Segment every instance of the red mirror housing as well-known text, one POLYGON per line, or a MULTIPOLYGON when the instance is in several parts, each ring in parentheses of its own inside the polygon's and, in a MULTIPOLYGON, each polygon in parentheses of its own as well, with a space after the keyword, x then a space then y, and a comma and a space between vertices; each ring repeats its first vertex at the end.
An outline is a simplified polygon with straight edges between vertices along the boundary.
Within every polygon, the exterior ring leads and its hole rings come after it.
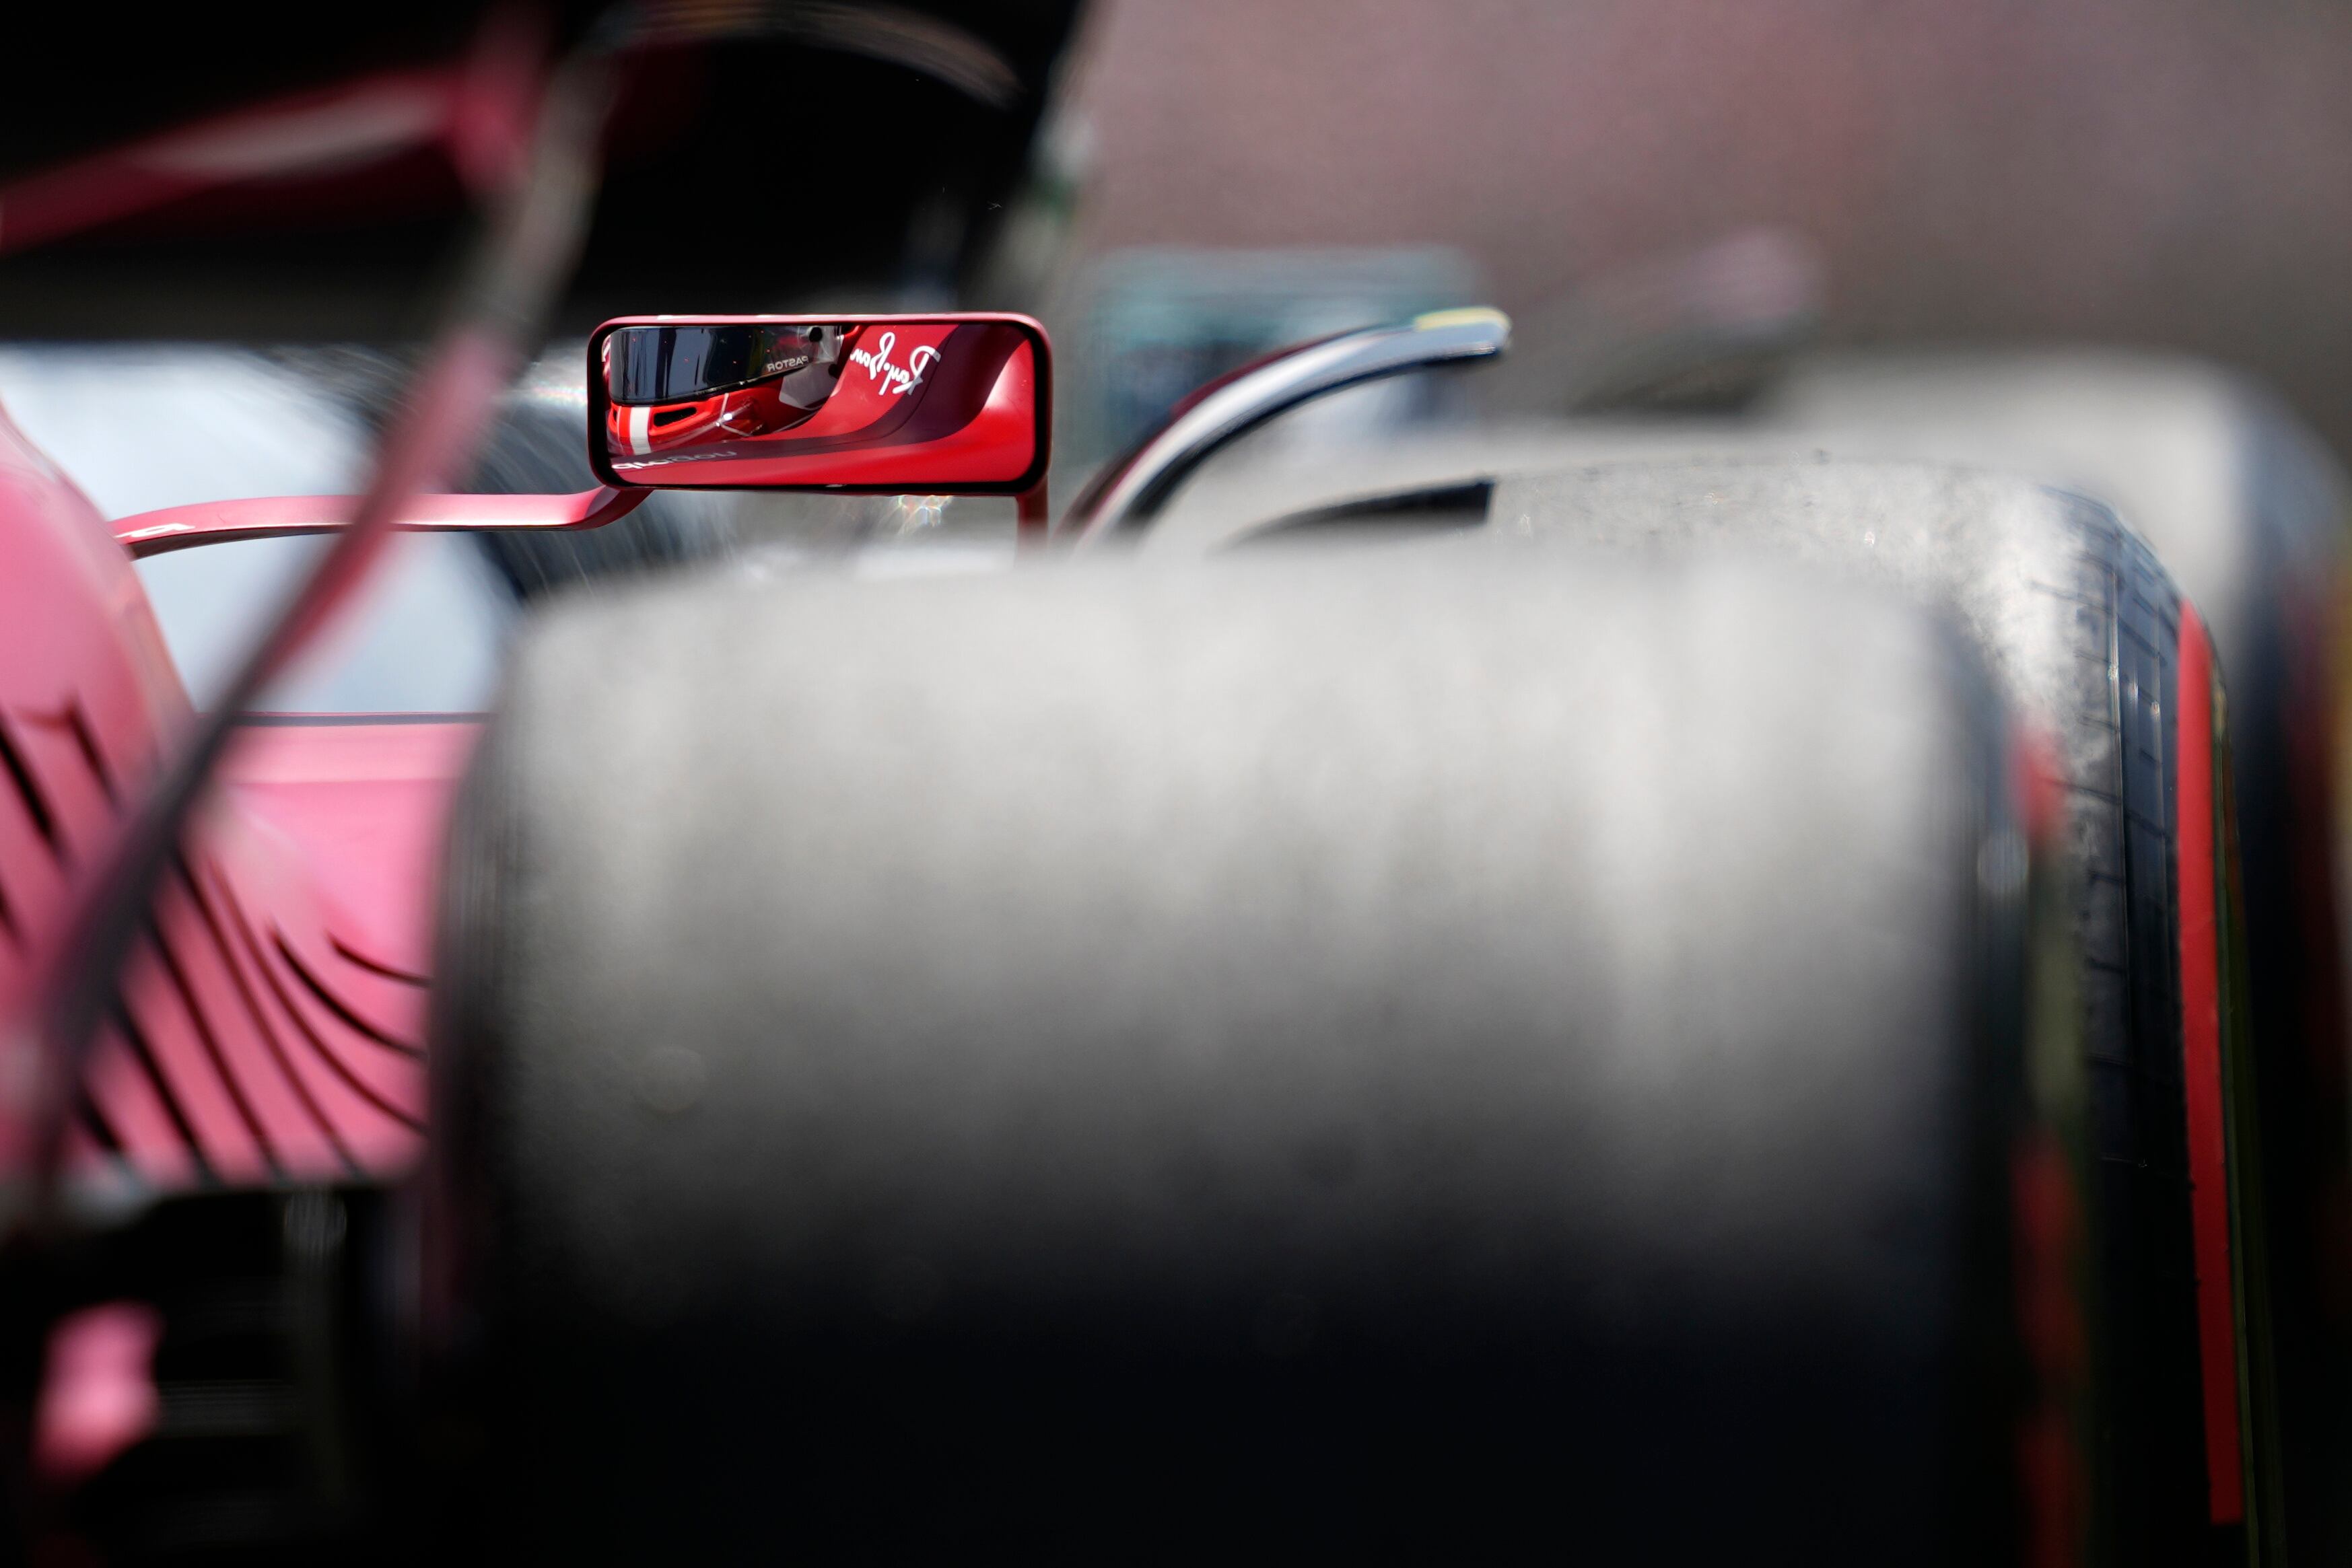
POLYGON ((638 317, 606 322, 588 340, 590 459, 600 479, 614 487, 830 490, 869 493, 1020 494, 1043 481, 1051 452, 1051 350, 1044 328, 1033 319, 999 312, 920 316, 831 317, 638 317))

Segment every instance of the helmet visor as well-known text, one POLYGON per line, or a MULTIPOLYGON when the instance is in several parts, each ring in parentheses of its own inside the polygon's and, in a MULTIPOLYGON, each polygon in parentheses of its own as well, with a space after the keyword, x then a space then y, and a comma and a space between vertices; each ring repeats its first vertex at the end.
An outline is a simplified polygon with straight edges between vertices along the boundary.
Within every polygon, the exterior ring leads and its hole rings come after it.
POLYGON ((650 404, 699 398, 760 383, 807 367, 821 355, 825 328, 729 325, 629 327, 618 329, 607 340, 607 392, 617 404, 650 404))

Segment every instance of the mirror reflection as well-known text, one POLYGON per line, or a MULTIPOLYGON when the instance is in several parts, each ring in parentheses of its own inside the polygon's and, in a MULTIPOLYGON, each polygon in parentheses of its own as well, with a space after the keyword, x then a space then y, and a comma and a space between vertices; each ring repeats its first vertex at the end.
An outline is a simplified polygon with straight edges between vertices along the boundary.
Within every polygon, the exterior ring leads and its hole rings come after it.
POLYGON ((1043 466, 1044 388, 1038 332, 1019 319, 959 317, 813 320, 791 319, 665 319, 614 324, 592 344, 592 376, 602 384, 602 464, 608 482, 649 486, 767 487, 1008 488, 1031 481, 1043 466))

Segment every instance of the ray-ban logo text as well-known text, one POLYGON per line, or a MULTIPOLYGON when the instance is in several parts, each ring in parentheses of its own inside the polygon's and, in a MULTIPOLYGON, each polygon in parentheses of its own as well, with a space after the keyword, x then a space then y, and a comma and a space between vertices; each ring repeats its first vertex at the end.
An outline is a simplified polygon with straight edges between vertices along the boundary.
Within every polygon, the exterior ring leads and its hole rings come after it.
POLYGON ((852 363, 866 370, 870 379, 882 381, 884 395, 902 395, 922 382, 929 368, 940 359, 940 350, 928 345, 910 350, 906 369, 891 363, 890 355, 896 344, 896 332, 885 331, 877 338, 874 350, 853 350, 849 355, 852 363))

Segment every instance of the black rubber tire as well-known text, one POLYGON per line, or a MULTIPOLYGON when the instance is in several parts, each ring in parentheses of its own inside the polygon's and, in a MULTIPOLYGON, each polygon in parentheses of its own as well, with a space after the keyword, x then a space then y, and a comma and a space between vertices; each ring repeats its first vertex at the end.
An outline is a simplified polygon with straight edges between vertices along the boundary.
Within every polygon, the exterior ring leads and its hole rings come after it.
POLYGON ((2347 817, 2338 804, 2338 632, 2352 544, 2346 528, 2347 484, 2321 442, 2268 389, 2196 361, 2117 350, 2043 350, 1834 356, 1807 366, 1779 395, 1771 413, 1842 449, 1867 444, 1906 455, 1963 455, 2063 479, 2115 505, 2205 613, 2231 685, 2230 727, 2241 832, 2252 1027, 2278 1374, 2286 1537, 2294 1560, 2321 1565, 2352 1562, 2352 1045, 2347 1040, 2337 836, 2347 817))
MULTIPOLYGON (((2073 917, 2092 1153, 2096 1445, 2092 1521, 2096 1560, 2128 1564, 2235 1563, 2260 1550, 2263 1502, 2274 1496, 2275 1450, 2262 1296, 2247 1292, 2247 1260, 2262 1257, 2258 1206, 2236 1154, 2252 1140, 2242 985, 2229 951, 2208 952, 2221 976, 2223 1110, 2231 1195, 2227 1270, 2229 1388, 2209 1456, 2183 1019, 2178 821, 2184 603, 2151 551, 2102 504, 2019 478, 1923 464, 1761 458, 1633 462, 1501 481, 1474 545, 1552 544, 1677 558, 1694 553, 1795 556, 1845 576, 1896 586, 1957 614, 2018 711, 2050 739, 2065 792, 2064 891, 2073 917)), ((2202 764, 2216 798, 2228 800, 2227 753, 2217 695, 2209 694, 2214 747, 2202 764)), ((2233 882, 2226 825, 2207 872, 2226 902, 2233 882)), ((2222 910, 2213 941, 2226 945, 2231 921, 2222 910)))
MULTIPOLYGON (((1999 1563, 2019 1552, 2019 1432, 2059 1401, 2020 1343, 2011 1169, 2037 1137, 2023 1111, 2021 867, 2004 717, 1986 679, 1939 621, 1893 600, 1768 571, 1565 571, 1359 559, 920 582, 662 589, 556 612, 527 638, 457 816, 443 919, 428 1235, 445 1451, 463 1454, 453 1545, 540 1554, 1195 1560, 1206 1552, 1391 1560, 1597 1552, 1644 1561, 1999 1563)), ((2063 1266, 2043 1259, 2036 1299, 2067 1314, 2063 1266)))

